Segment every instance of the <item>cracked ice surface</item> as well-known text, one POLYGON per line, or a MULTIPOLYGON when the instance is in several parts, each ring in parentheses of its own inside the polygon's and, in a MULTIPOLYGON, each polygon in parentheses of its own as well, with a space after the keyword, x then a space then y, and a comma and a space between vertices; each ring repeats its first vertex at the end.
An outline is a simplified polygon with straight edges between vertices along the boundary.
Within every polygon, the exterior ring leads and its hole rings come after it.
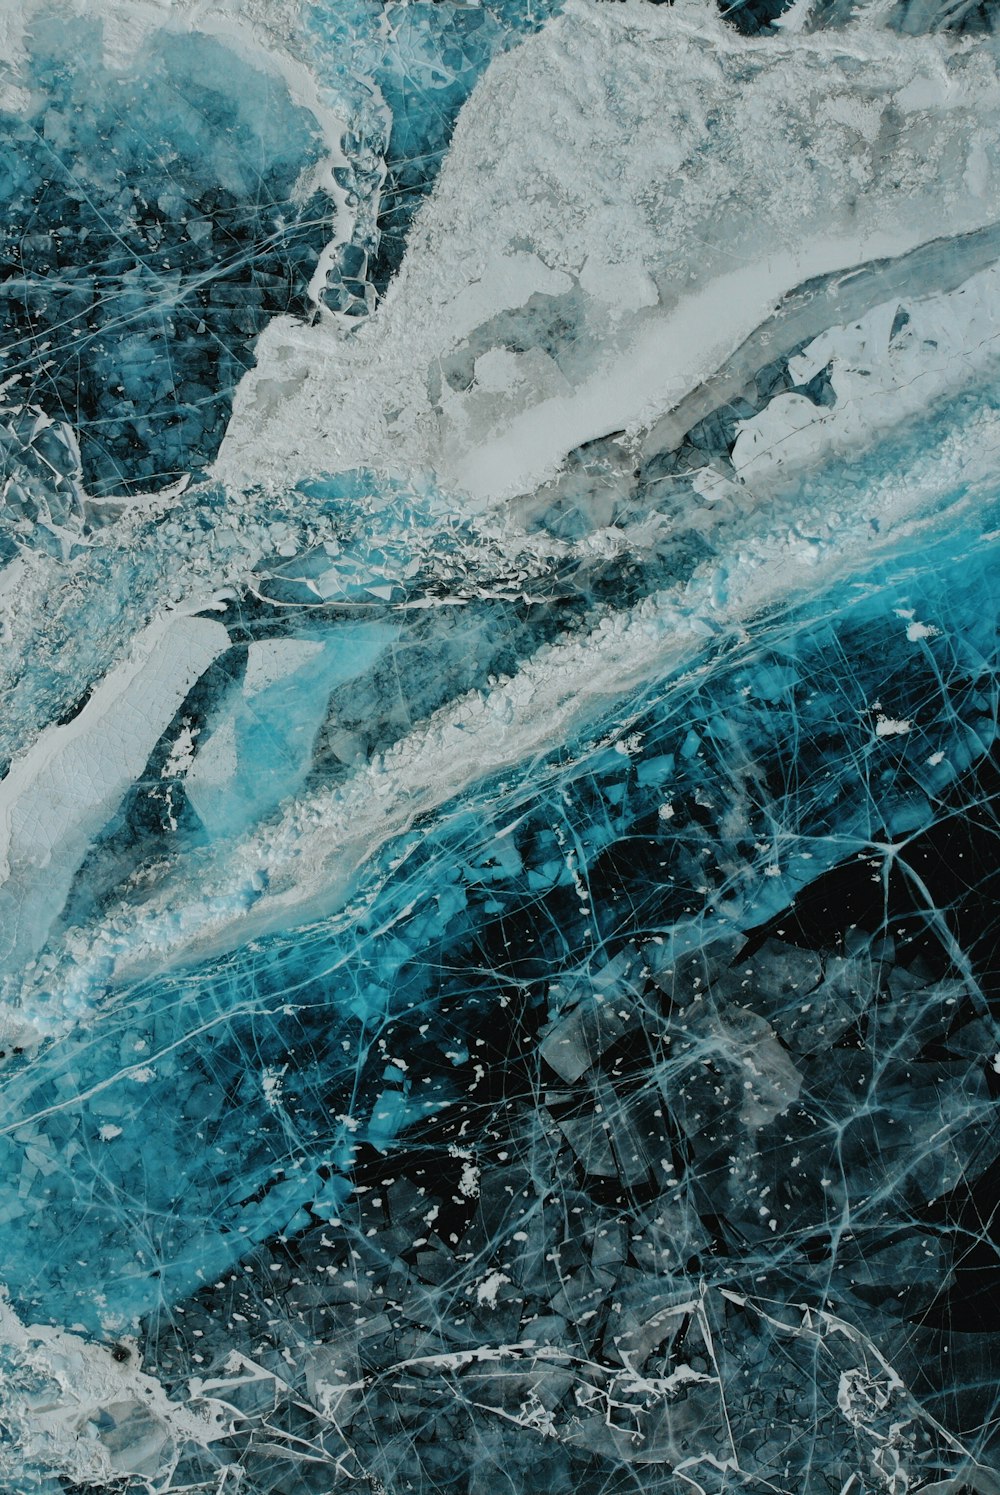
POLYGON ((0 1093, 0 1488, 18 1495, 455 1491, 998 1495, 1000 990, 996 954, 1000 551, 1000 65, 990 4, 601 4, 598 0, 155 4, 0 0, 3 231, 0 294, 0 1093))

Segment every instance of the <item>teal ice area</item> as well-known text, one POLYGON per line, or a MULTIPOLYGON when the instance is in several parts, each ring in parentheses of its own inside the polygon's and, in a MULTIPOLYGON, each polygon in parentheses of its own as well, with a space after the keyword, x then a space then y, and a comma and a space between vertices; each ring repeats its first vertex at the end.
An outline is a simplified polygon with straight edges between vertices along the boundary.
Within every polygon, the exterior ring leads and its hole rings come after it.
MULTIPOLYGON (((0 189, 4 206, 0 306, 5 404, 27 404, 75 435, 83 481, 93 498, 165 487, 211 460, 225 427, 232 390, 252 360, 255 337, 275 313, 308 311, 307 289, 320 252, 333 230, 330 196, 302 188, 324 147, 316 119, 291 99, 281 79, 267 76, 208 34, 156 32, 124 70, 106 64, 103 42, 114 21, 68 16, 57 7, 32 17, 29 58, 18 79, 27 107, 3 114, 0 189)), ((5 422, 5 476, 19 484, 21 462, 40 444, 23 420, 5 422)), ((40 503, 27 498, 26 518, 35 519, 40 503)), ((25 523, 3 542, 15 546, 25 523)))

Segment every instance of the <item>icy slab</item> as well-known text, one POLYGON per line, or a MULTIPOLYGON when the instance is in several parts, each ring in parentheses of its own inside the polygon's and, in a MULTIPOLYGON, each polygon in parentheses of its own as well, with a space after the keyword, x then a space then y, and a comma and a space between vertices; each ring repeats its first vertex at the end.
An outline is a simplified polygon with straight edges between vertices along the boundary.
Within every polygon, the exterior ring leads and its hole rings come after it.
POLYGON ((0 786, 0 892, 4 913, 3 967, 14 972, 38 953, 62 907, 73 878, 96 835, 112 817, 193 683, 230 643, 224 625, 201 617, 167 617, 159 620, 135 640, 129 660, 106 676, 71 722, 49 728, 23 757, 13 763, 0 786))
POLYGON ((216 839, 241 833, 302 787, 312 761, 316 736, 325 720, 333 687, 362 673, 379 657, 392 635, 385 627, 361 625, 337 631, 332 640, 283 639, 250 644, 240 694, 226 703, 209 724, 183 780, 184 793, 208 834, 216 839))
POLYGON ((755 492, 802 467, 851 450, 863 451, 886 430, 929 409, 958 387, 996 378, 1000 360, 1000 269, 993 265, 971 277, 953 292, 920 298, 893 299, 874 307, 853 325, 829 328, 789 361, 789 376, 796 386, 806 387, 822 373, 830 394, 821 405, 799 393, 776 396, 760 414, 740 425, 731 456, 736 475, 755 492))

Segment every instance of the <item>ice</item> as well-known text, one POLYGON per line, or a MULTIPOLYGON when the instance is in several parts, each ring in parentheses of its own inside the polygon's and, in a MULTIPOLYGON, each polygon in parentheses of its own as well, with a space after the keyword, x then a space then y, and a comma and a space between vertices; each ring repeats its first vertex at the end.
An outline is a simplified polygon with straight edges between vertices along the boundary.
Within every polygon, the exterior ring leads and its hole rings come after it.
POLYGON ((996 321, 998 311, 997 268, 991 267, 969 278, 951 293, 904 301, 895 299, 875 307, 853 326, 830 328, 787 362, 794 390, 804 390, 822 373, 828 393, 822 404, 797 391, 775 396, 760 414, 738 425, 731 456, 736 475, 754 491, 757 475, 767 471, 770 485, 786 471, 824 458, 832 452, 863 451, 885 430, 935 405, 943 397, 981 378, 995 378, 1000 342, 996 321))
POLYGON ((13 1487, 58 1491, 74 1478, 84 1489, 128 1475, 155 1476, 165 1454, 168 1465, 189 1438, 208 1444, 226 1431, 225 1409, 206 1398, 196 1410, 170 1403, 161 1384, 142 1371, 135 1345, 98 1346, 63 1330, 22 1324, 6 1297, 0 1300, 0 1353, 5 1371, 2 1403, 8 1427, 0 1451, 0 1471, 13 1487))
POLYGON ((332 688, 365 671, 381 653, 392 635, 386 628, 362 625, 342 630, 330 641, 286 638, 249 644, 241 693, 223 705, 218 715, 211 719, 183 778, 184 794, 211 838, 218 839, 243 831, 303 786, 313 757, 316 737, 325 720, 332 688))
POLYGON ((71 424, 53 421, 42 412, 22 408, 9 410, 0 430, 3 455, 4 498, 0 552, 6 562, 17 554, 19 546, 40 544, 66 560, 82 539, 86 521, 86 501, 77 440, 71 424))
POLYGON ((391 277, 399 269, 417 210, 429 192, 444 161, 459 112, 491 59, 560 8, 557 0, 467 6, 435 3, 376 4, 371 0, 354 0, 346 5, 313 7, 308 18, 318 71, 351 120, 353 141, 343 179, 357 205, 356 227, 350 240, 338 247, 328 270, 324 298, 326 305, 345 319, 363 318, 386 291, 391 277))
MULTIPOLYGON (((459 691, 434 710, 430 693, 421 698, 426 713, 413 723, 412 707, 397 695, 398 670, 392 676, 386 737, 356 772, 307 794, 261 831, 251 831, 227 858, 193 870, 194 886, 167 879, 141 907, 116 910, 96 939, 102 973, 109 956, 120 978, 273 928, 294 908, 301 919, 342 907, 357 886, 356 873, 368 853, 420 813, 428 813, 486 773, 499 773, 543 750, 557 724, 567 733, 625 688, 642 689, 669 672, 695 666, 723 626, 751 619, 794 595, 834 584, 850 564, 881 550, 897 555, 895 521, 901 533, 926 533, 930 551, 937 551, 941 525, 961 531, 965 509, 977 491, 964 442, 952 436, 955 409, 941 415, 941 441, 929 458, 919 437, 884 447, 871 459, 871 480, 846 507, 847 484, 839 470, 831 469, 826 490, 809 480, 811 534, 800 516, 794 530, 780 511, 766 531, 753 512, 709 516, 714 524, 732 525, 714 538, 718 553, 710 564, 699 555, 676 570, 672 585, 624 609, 612 608, 539 648, 535 633, 500 635, 505 659, 513 664, 520 641, 528 655, 508 677, 497 677, 489 647, 479 653, 470 690, 459 691), (844 504, 833 527, 828 516, 837 501, 844 504), (872 508, 881 515, 881 532, 871 524, 872 508)), ((878 724, 909 720, 905 694, 890 704, 874 681, 868 698, 853 708, 870 744, 885 740, 878 724)), ((931 809, 921 791, 904 802, 890 798, 881 812, 898 833, 917 827, 931 809)), ((555 843, 530 873, 540 885, 574 876, 567 858, 580 855, 571 843, 555 843)), ((767 896, 778 900, 815 867, 782 866, 780 847, 766 863, 773 883, 767 896)), ((983 486, 992 483, 991 419, 975 411, 972 430, 985 430, 983 486)), ((697 760, 702 744, 690 731, 672 746, 674 756, 697 760)), ((461 632, 453 617, 433 632, 453 643, 479 636, 461 632)), ((78 950, 74 981, 90 981, 91 958, 78 950)), ((969 762, 967 747, 955 745, 956 758, 937 781, 969 762)), ((840 778, 819 789, 836 805, 840 778)), ((893 614, 892 624, 913 654, 903 621, 893 614)), ((871 814, 860 799, 857 810, 870 827, 871 814)), ((770 668, 763 684, 764 699, 773 688, 770 668)), ((969 412, 961 406, 961 430, 968 430, 969 412)), ((464 681, 456 663, 451 679, 464 681)))
POLYGON ((25 755, 12 764, 0 788, 0 865, 6 932, 2 957, 5 969, 15 971, 39 952, 94 838, 110 820, 191 686, 228 644, 228 633, 220 623, 203 618, 166 616, 135 640, 130 660, 107 676, 72 722, 48 728, 25 755))
MULTIPOLYGON (((216 470, 221 476, 249 465, 273 474, 301 469, 310 432, 319 447, 336 409, 341 462, 353 468, 380 451, 388 468, 428 464, 479 509, 532 490, 584 442, 655 422, 711 377, 783 302, 820 277, 861 268, 996 224, 994 192, 971 162, 986 159, 997 83, 989 50, 961 51, 935 37, 898 39, 883 31, 868 58, 825 33, 746 48, 701 5, 694 31, 674 6, 584 6, 566 13, 495 61, 459 117, 451 149, 380 318, 346 348, 322 323, 307 329, 274 323, 261 341, 259 368, 242 385, 216 470), (475 385, 475 361, 497 347, 514 353, 525 377, 500 397, 475 385), (299 378, 294 392, 274 406, 257 392, 273 361, 299 378), (600 91, 591 85, 609 54, 616 58, 614 78, 600 91), (760 119, 780 118, 781 129, 761 132, 760 119), (899 128, 886 113, 890 91, 899 128)), ((331 459, 314 448, 313 467, 331 459)))
POLYGON ((307 291, 318 257, 333 228, 333 203, 325 193, 305 189, 323 146, 320 123, 298 104, 262 54, 251 60, 205 32, 153 29, 118 66, 105 55, 101 10, 66 18, 56 7, 31 6, 29 51, 17 80, 29 106, 3 116, 4 283, 0 301, 5 402, 38 410, 73 427, 90 492, 103 495, 158 489, 211 459, 222 436, 233 389, 251 362, 255 337, 275 313, 308 310, 307 291))
POLYGON ((0 445, 0 934, 0 1487, 14 1495, 336 1495, 349 1489, 465 1495, 755 1495, 998 1495, 996 1192, 1000 1168, 996 939, 1000 570, 996 45, 984 10, 958 5, 483 3, 81 3, 0 8, 8 259, 0 445))

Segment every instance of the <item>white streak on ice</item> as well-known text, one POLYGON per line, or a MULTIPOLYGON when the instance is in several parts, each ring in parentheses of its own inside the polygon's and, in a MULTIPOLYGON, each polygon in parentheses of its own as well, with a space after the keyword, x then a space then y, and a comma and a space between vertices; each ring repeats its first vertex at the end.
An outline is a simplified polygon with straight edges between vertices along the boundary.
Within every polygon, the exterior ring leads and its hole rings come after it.
POLYGON ((192 685, 229 644, 228 632, 220 622, 175 614, 161 617, 135 639, 130 657, 108 674, 72 722, 48 728, 10 770, 0 785, 0 894, 4 931, 2 954, 14 966, 32 958, 42 946, 65 901, 70 885, 92 842, 113 815, 192 685))

